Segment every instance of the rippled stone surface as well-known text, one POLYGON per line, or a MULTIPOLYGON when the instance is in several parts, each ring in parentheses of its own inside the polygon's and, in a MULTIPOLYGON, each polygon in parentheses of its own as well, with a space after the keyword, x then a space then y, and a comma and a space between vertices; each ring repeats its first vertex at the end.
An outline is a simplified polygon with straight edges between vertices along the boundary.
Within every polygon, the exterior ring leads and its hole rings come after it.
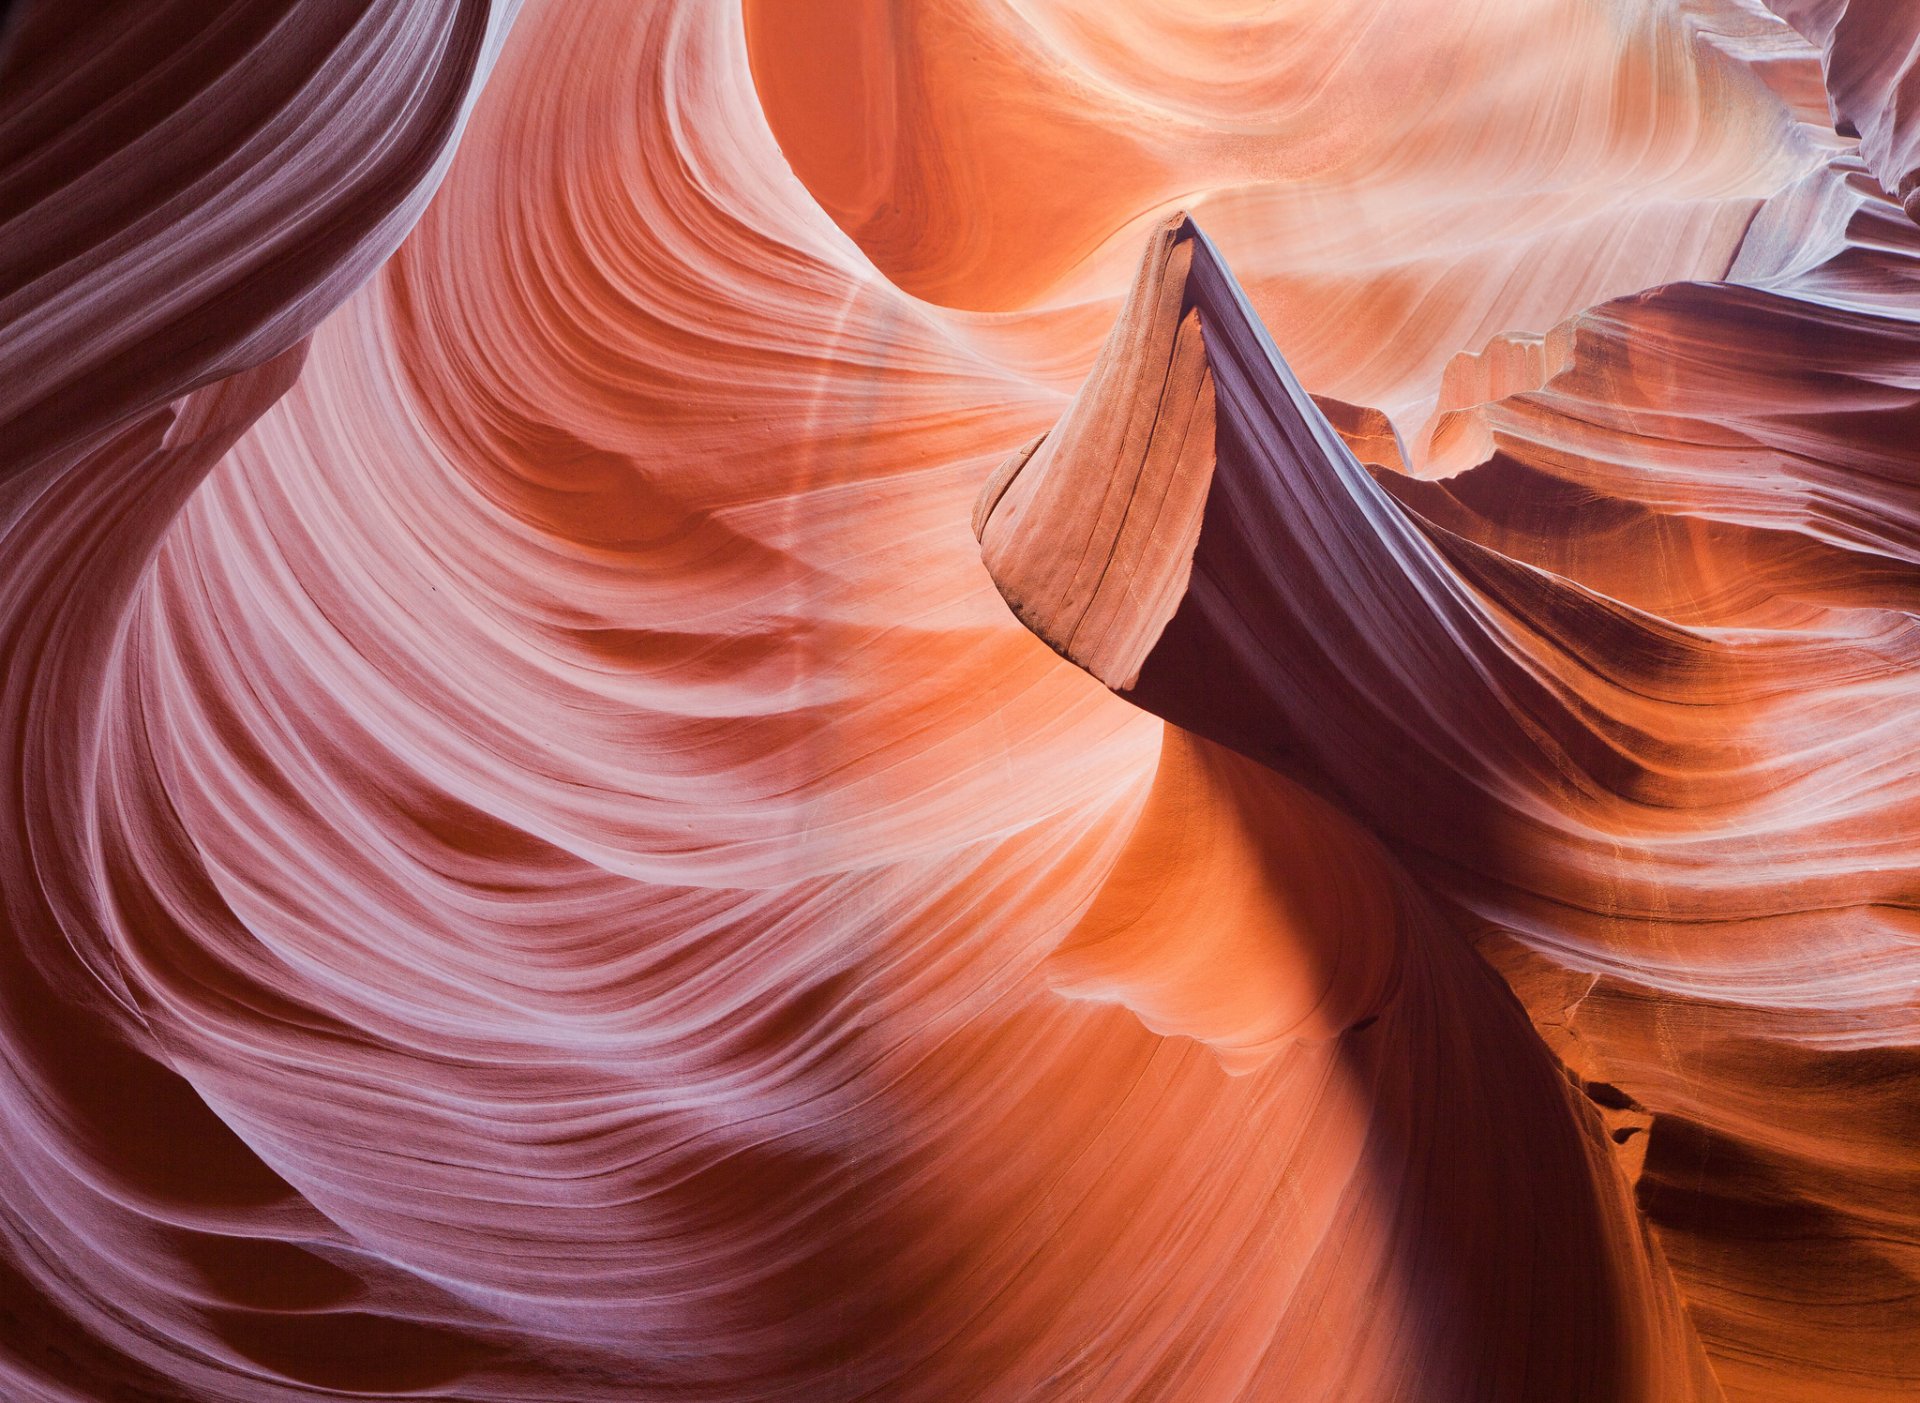
POLYGON ((1784 0, 1395 0, 746 0, 29 4, 0 56, 0 1394, 23 1399, 923 1400, 1896 1399, 1920 1390, 1920 961, 1913 910, 1920 851, 1920 305, 1909 6, 1784 0))

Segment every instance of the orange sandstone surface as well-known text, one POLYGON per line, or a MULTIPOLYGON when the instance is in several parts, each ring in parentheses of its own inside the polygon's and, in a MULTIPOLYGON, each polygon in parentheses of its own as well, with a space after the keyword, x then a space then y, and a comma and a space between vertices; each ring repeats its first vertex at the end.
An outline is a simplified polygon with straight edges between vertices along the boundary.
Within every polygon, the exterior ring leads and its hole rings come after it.
POLYGON ((1912 220, 1914 26, 1892 0, 1279 0, 359 0, 335 7, 26 1, 0 42, 0 1397, 39 1400, 1136 1400, 1173 1403, 1893 1400, 1920 1392, 1920 233, 1912 220))

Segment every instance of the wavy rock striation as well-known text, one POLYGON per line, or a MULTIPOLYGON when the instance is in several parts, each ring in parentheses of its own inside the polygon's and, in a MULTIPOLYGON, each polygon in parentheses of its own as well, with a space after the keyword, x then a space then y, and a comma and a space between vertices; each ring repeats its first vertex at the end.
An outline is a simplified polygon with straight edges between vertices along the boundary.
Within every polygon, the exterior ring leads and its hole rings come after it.
MULTIPOLYGON (((1920 1084, 1912 1051, 1915 961, 1901 912, 1916 850, 1909 716, 1920 684, 1905 601, 1911 455, 1903 449, 1912 348, 1898 300, 1915 243, 1843 159, 1764 217, 1739 268, 1749 285, 1682 285, 1591 312, 1557 334, 1563 363, 1540 390, 1498 400, 1479 431, 1497 450, 1487 464, 1440 484, 1364 467, 1288 369, 1211 243, 1183 217, 1166 225, 1145 256, 1155 296, 1132 299, 1079 403, 989 482, 974 517, 986 564, 1017 615, 1060 652, 1148 711, 1270 767, 1357 819, 1455 919, 1442 941, 1469 934, 1510 979, 1569 1075, 1598 1105, 1723 1385, 1754 1396, 1895 1397, 1914 1385, 1916 1316, 1908 1293, 1920 1184, 1897 1129, 1920 1084), (1174 497, 1125 435, 1094 432, 1192 382, 1212 389, 1207 426, 1174 497), (1806 202, 1852 213, 1839 249, 1811 266, 1776 266, 1806 202), (1885 1108, 1842 1130, 1830 1097, 1885 1108)), ((1483 1085, 1526 1065, 1517 1049, 1477 1072, 1483 1085)), ((1530 1137, 1552 1114, 1503 1097, 1530 1137)))
POLYGON ((115 700, 140 650, 128 616, 163 535, 205 474, 296 380, 313 327, 388 256, 423 208, 506 22, 489 4, 341 5, 319 15, 291 5, 29 5, 13 20, 0 84, 0 482, 0 728, 9 738, 0 761, 0 851, 8 855, 0 915, 0 1141, 6 1166, 0 1191, 0 1392, 17 1399, 309 1397, 315 1389, 406 1390, 440 1383, 488 1347, 424 1320, 420 1304, 442 1294, 352 1255, 327 1257, 332 1228, 205 1101, 159 1013, 165 999, 122 943, 129 929, 165 941, 172 904, 205 886, 206 866, 155 774, 118 769, 115 740, 141 724, 115 700), (144 866, 167 875, 149 888, 133 877, 144 866))
POLYGON ((1843 135, 1859 139, 1862 156, 1884 189, 1903 205, 1909 217, 1920 219, 1920 13, 1900 0, 1766 0, 1770 8, 1821 49, 1823 73, 1835 124, 1843 135))
POLYGON ((1751 0, 1287 0, 1043 0, 229 4, 26 6, 0 64, 0 914, 0 1394, 10 1399, 922 1400, 1889 1399, 1913 1389, 1913 239, 1863 100, 1858 153, 1829 108, 1849 66, 1751 0))

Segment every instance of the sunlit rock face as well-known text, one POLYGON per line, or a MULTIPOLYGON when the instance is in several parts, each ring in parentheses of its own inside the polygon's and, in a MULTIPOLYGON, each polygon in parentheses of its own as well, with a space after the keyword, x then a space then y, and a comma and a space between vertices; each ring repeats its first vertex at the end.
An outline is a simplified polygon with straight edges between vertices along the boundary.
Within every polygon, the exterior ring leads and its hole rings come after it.
POLYGON ((1920 274, 1913 7, 1800 0, 1124 0, 567 0, 63 6, 38 0, 14 18, 0 64, 0 1396, 10 1399, 929 1400, 1895 1400, 1920 1386, 1920 274))

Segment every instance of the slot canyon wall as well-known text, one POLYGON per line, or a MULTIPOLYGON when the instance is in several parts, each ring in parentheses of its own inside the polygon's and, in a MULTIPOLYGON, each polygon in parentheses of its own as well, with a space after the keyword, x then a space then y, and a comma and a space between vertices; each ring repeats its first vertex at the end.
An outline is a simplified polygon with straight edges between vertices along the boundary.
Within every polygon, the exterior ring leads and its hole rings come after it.
POLYGON ((1166 1403, 1896 1400, 1920 1394, 1920 5, 1876 0, 346 0, 24 0, 0 32, 0 1389, 5 1400, 1162 1400, 1166 1403))

